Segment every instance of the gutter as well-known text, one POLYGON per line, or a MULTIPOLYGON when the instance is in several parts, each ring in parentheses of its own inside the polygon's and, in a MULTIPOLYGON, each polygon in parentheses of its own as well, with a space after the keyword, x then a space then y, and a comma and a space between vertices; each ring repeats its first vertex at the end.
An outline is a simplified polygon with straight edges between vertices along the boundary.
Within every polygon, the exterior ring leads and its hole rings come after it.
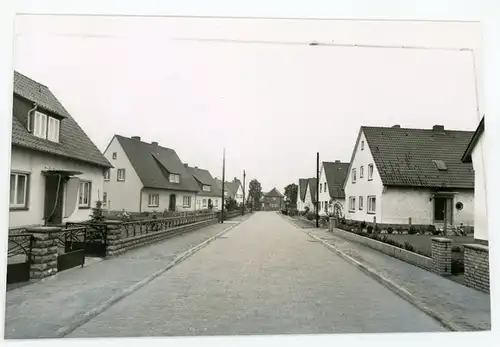
POLYGON ((143 186, 140 190, 139 208, 139 213, 143 212, 142 211, 142 196, 143 194, 144 188, 143 186))

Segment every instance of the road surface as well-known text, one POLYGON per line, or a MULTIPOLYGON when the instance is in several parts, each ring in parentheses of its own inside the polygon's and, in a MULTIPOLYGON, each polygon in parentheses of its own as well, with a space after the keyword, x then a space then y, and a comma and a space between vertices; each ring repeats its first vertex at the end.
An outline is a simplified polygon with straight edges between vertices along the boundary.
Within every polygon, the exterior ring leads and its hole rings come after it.
POLYGON ((67 337, 119 337, 278 334, 309 334, 399 332, 428 332, 447 331, 440 324, 320 244, 311 240, 307 235, 276 213, 270 212, 258 212, 249 219, 161 276, 70 333, 67 337))

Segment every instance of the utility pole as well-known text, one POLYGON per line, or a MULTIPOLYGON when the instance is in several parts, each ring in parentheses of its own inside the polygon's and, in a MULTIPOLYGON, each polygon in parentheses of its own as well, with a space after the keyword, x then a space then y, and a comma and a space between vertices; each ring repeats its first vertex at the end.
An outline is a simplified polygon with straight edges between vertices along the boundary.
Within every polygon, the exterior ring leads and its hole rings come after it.
POLYGON ((245 192, 246 182, 245 184, 246 180, 246 173, 244 169, 243 171, 243 208, 242 213, 244 216, 245 212, 245 207, 246 209, 245 202, 245 192))
POLYGON ((224 214, 225 198, 225 194, 224 196, 225 190, 225 147, 223 150, 223 160, 222 179, 222 193, 221 197, 222 197, 221 216, 220 223, 223 223, 224 219, 224 214))
POLYGON ((315 208, 316 212, 315 214, 316 222, 316 228, 319 228, 319 152, 317 152, 317 157, 316 176, 317 181, 316 184, 316 204, 315 208))

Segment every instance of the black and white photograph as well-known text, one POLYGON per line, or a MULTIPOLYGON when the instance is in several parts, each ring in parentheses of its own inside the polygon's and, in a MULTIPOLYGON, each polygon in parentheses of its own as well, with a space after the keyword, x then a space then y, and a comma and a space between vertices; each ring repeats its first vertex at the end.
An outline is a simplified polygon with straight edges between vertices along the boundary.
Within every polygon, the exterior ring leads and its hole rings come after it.
POLYGON ((115 338, 190 337, 288 335, 486 332, 491 330, 489 226, 487 167, 492 160, 485 135, 493 115, 486 108, 484 27, 481 21, 322 18, 262 16, 118 15, 16 14, 13 22, 12 67, 9 77, 11 113, 1 119, 10 135, 9 164, 1 183, 10 199, 5 222, 5 340, 115 338))

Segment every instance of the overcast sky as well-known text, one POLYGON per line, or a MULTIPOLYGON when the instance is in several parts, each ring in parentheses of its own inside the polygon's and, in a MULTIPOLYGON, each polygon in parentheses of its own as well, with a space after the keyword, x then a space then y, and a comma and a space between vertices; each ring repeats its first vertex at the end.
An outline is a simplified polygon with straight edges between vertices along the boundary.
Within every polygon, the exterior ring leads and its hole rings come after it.
POLYGON ((371 125, 431 128, 435 124, 443 124, 445 128, 474 130, 477 125, 473 67, 471 53, 429 50, 345 48, 336 47, 267 45, 181 41, 175 39, 186 37, 244 40, 313 41, 355 44, 397 45, 437 47, 465 47, 475 49, 479 78, 481 73, 481 47, 480 26, 476 24, 271 20, 151 18, 21 16, 16 20, 15 69, 48 86, 94 142, 103 152, 114 134, 129 136, 139 135, 145 141, 157 141, 163 146, 175 149, 183 162, 208 169, 214 177, 221 177, 222 149, 226 147, 226 177, 242 177, 242 170, 247 170, 247 181, 257 178, 266 191, 275 187, 282 192, 285 185, 314 175, 317 150, 322 161, 349 161, 360 125, 371 125))

